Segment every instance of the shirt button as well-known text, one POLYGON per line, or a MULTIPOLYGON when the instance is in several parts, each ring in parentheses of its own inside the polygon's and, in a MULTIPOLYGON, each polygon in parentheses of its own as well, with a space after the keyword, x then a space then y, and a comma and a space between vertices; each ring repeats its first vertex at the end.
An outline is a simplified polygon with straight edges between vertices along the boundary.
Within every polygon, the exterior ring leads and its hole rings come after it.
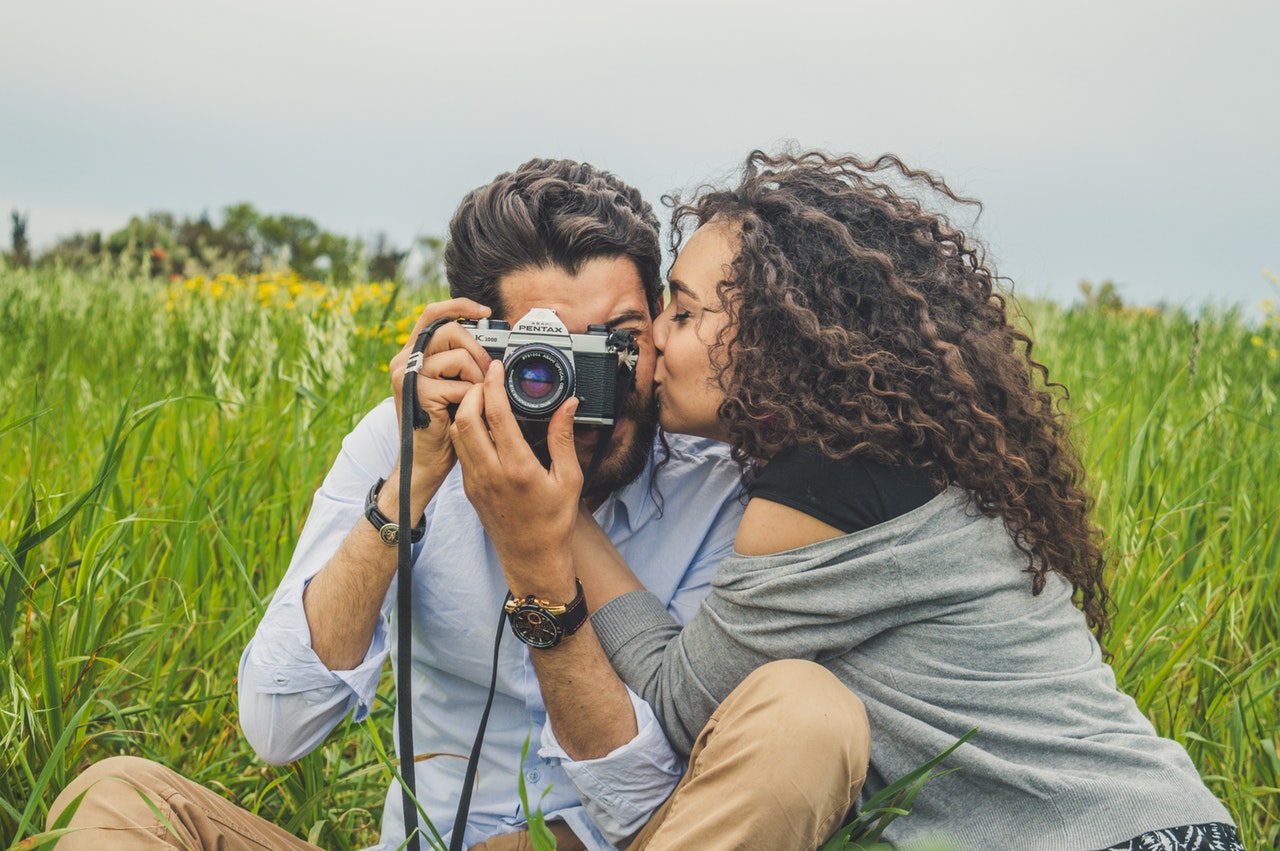
POLYGON ((535 784, 539 782, 540 778, 540 772, 536 769, 526 772, 526 780, 530 783, 535 784))

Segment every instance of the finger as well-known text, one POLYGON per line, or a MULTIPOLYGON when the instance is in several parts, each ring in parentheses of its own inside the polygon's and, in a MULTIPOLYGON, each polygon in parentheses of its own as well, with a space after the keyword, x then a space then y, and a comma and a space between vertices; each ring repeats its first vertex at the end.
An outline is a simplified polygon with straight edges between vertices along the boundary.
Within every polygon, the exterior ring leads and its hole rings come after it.
POLYGON ((408 335, 402 350, 405 358, 415 345, 417 338, 427 326, 441 319, 450 320, 462 318, 474 320, 489 317, 491 309, 469 299, 459 298, 426 305, 415 321, 412 331, 408 335))
POLYGON ((551 461, 551 472, 558 478, 567 483, 577 482, 575 486, 580 488, 582 473, 577 457, 573 429, 574 416, 580 400, 572 396, 555 411, 549 423, 547 439, 548 451, 551 461))
POLYGON ((511 409, 505 387, 503 365, 495 360, 486 371, 483 384, 484 392, 484 410, 490 434, 499 456, 509 463, 534 457, 511 409))
POLYGON ((484 369, 470 352, 462 349, 450 349, 432 355, 424 360, 420 373, 424 377, 459 380, 468 384, 480 383, 484 377, 484 369))
MULTIPOLYGON (((450 323, 437 328, 427 346, 426 353, 427 357, 453 350, 466 351, 477 365, 481 372, 486 369, 492 358, 476 338, 470 329, 456 323, 450 323)), ((416 336, 410 340, 410 349, 416 336)))
POLYGON ((410 337, 411 341, 431 323, 441 318, 454 319, 458 318, 475 319, 487 318, 491 313, 491 309, 470 299, 462 298, 456 298, 441 302, 433 303, 426 306, 418 318, 410 337))
POLYGON ((497 456, 486 428, 484 409, 484 392, 482 383, 470 387, 459 402, 450 433, 457 457, 465 469, 484 470, 497 465, 497 456))
POLYGON ((460 404, 469 390, 477 385, 473 383, 457 380, 420 377, 418 381, 419 403, 434 415, 436 411, 442 411, 450 406, 456 406, 460 404))

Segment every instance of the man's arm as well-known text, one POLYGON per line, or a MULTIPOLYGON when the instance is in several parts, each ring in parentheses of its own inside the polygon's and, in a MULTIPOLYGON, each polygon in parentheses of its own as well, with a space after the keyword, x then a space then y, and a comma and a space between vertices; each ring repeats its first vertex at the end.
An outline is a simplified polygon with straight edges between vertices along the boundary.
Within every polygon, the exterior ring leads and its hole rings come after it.
MULTIPOLYGON (((352 706, 364 713, 388 648, 383 625, 387 593, 397 568, 396 549, 385 544, 371 524, 362 518, 365 493, 379 474, 388 477, 379 493, 378 506, 386 516, 397 516, 400 498, 395 449, 377 429, 350 437, 315 502, 291 566, 241 661, 239 690, 242 726, 253 747, 269 762, 289 761, 314 748, 352 706), (366 444, 372 439, 380 451, 371 451, 366 444)), ((453 323, 441 327, 431 340, 417 376, 419 404, 429 415, 430 426, 413 431, 414 461, 409 516, 420 517, 456 461, 449 436, 449 405, 458 403, 472 382, 479 380, 489 358, 470 333, 453 323)), ((488 308, 460 299, 427 306, 403 350, 390 363, 397 417, 391 435, 397 446, 400 400, 413 340, 427 324, 442 318, 488 316, 488 308)))
MULTIPOLYGON (((529 594, 554 603, 567 603, 577 594, 571 540, 577 517, 582 474, 573 445, 572 420, 578 404, 574 398, 562 405, 549 422, 547 440, 551 458, 550 470, 544 470, 529 448, 510 409, 503 384, 501 363, 490 365, 482 384, 468 391, 455 416, 453 435, 467 495, 495 546, 513 594, 522 597, 529 594)), ((638 729, 627 688, 613 670, 588 622, 575 635, 566 637, 555 648, 533 649, 530 654, 547 712, 562 748, 575 760, 600 758, 634 739, 638 729)), ((597 604, 588 594, 587 607, 597 604)))
POLYGON ((274 764, 291 761, 312 750, 348 711, 354 709, 362 718, 371 702, 389 645, 386 628, 376 626, 363 659, 343 669, 331 670, 314 654, 302 596, 313 576, 331 559, 362 516, 363 494, 394 459, 397 445, 394 407, 389 401, 372 410, 343 441, 343 447, 315 496, 288 568, 241 659, 238 684, 240 721, 247 738, 262 758, 274 764))
MULTIPOLYGON (((397 548, 386 545, 369 522, 357 522, 336 553, 306 587, 304 602, 314 653, 332 670, 347 670, 360 662, 368 648, 379 619, 381 605, 397 569, 397 548)), ((429 341, 417 379, 419 403, 430 419, 428 427, 413 429, 413 467, 409 517, 419 519, 451 469, 456 458, 449 435, 450 418, 447 407, 460 402, 468 388, 481 379, 490 357, 470 333, 453 323, 440 327, 429 341)), ((490 310, 468 300, 457 299, 428 306, 419 318, 406 344, 389 364, 399 424, 406 370, 417 334, 436 320, 462 316, 472 319, 486 318, 490 310)), ((391 470, 378 495, 378 507, 388 517, 397 517, 402 499, 398 476, 391 470)))

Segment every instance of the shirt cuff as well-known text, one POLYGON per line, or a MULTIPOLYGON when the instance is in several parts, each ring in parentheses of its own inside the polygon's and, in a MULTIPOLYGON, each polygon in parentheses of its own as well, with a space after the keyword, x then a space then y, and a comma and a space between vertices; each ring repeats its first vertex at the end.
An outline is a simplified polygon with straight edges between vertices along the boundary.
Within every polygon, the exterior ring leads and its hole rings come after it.
POLYGON ((549 720, 543 727, 539 755, 545 759, 557 759, 577 790, 590 817, 611 844, 620 845, 642 828, 656 809, 666 800, 683 775, 684 765, 669 744, 650 705, 628 688, 628 693, 636 718, 638 733, 632 740, 597 759, 575 761, 561 748, 549 720))

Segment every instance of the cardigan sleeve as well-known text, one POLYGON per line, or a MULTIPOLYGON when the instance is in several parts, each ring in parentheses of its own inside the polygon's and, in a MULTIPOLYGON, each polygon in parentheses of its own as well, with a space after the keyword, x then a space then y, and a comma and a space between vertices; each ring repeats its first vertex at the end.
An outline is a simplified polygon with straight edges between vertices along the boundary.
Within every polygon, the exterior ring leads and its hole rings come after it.
POLYGON ((651 704, 676 750, 685 756, 715 708, 752 670, 775 659, 804 659, 820 662, 846 653, 856 645, 902 621, 906 602, 896 560, 889 547, 850 557, 847 544, 824 543, 776 555, 752 557, 733 555, 721 562, 711 593, 683 630, 651 593, 638 591, 619 596, 592 615, 592 624, 619 676, 651 704))

